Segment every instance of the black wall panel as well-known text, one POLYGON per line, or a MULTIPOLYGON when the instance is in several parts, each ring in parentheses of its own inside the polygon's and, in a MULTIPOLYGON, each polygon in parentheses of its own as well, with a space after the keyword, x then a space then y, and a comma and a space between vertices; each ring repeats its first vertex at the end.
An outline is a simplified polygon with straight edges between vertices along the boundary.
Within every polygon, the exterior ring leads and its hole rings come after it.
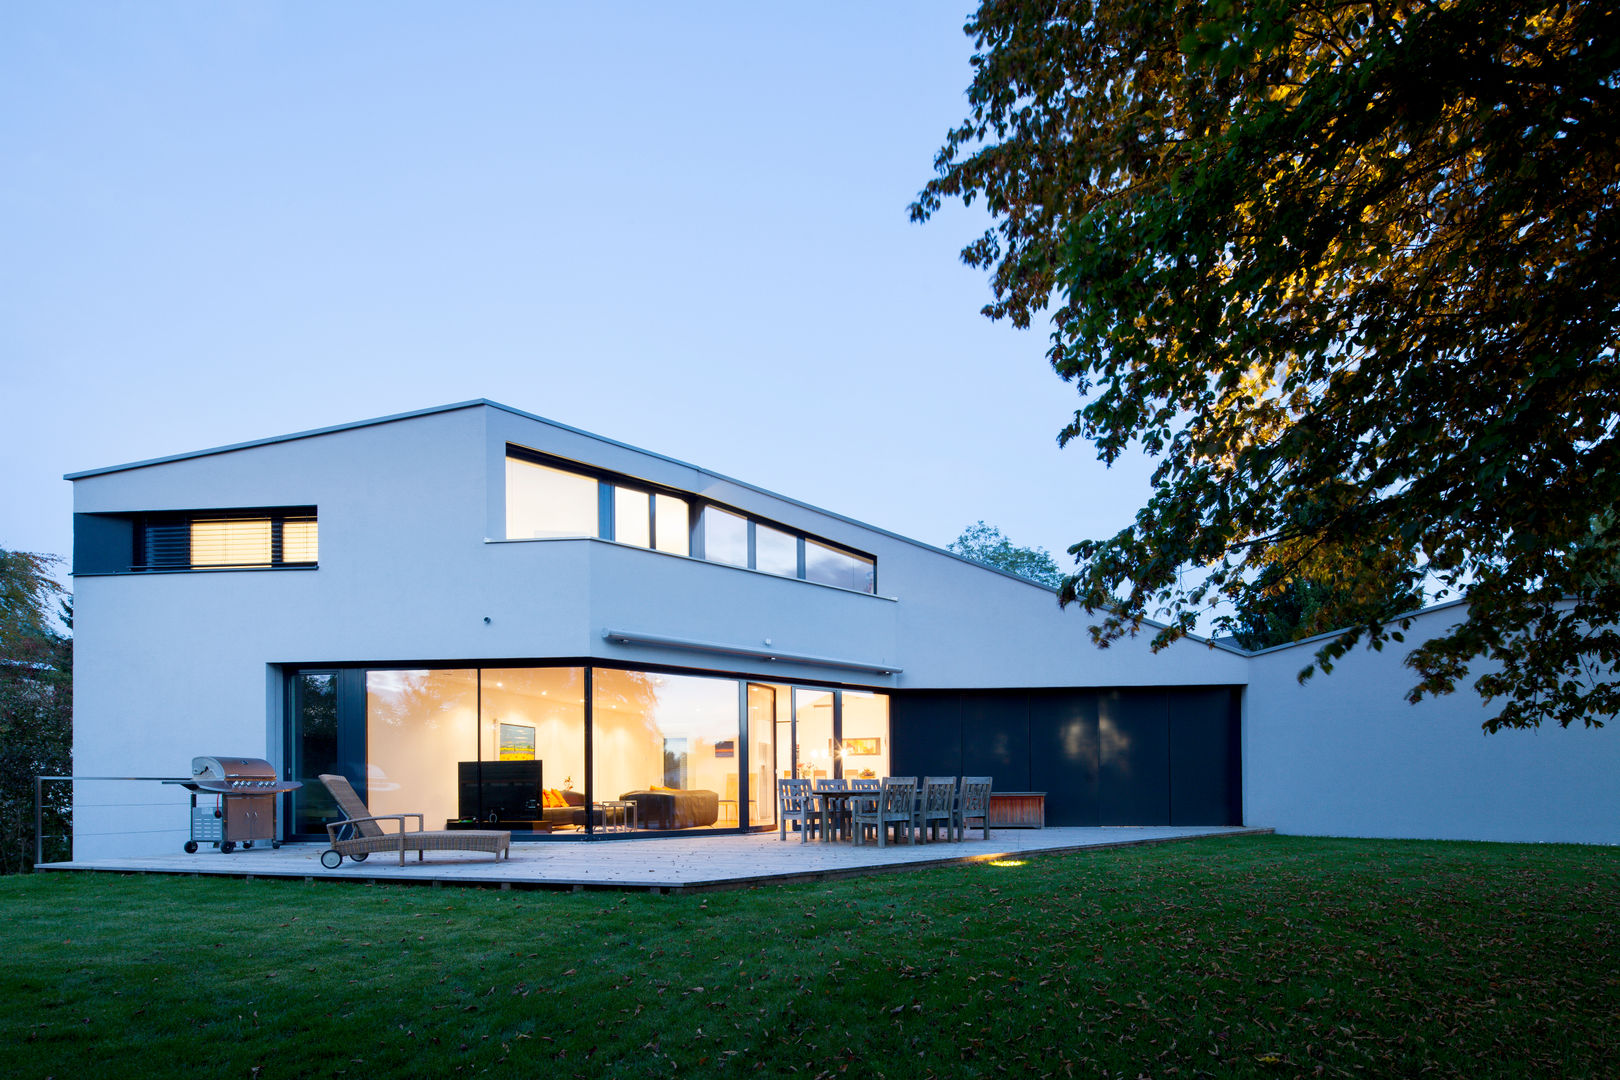
POLYGON ((1046 823, 1056 826, 1241 824, 1240 690, 1228 686, 1164 689, 1045 689, 989 691, 900 691, 891 696, 891 768, 896 775, 992 775, 996 791, 1046 791, 1046 823))
POLYGON ((1170 691, 1170 727, 1171 823, 1175 825, 1219 825, 1241 823, 1241 774, 1239 754, 1236 691, 1226 688, 1170 691))
POLYGON ((1161 691, 1102 691, 1098 700, 1100 757, 1099 779, 1100 821, 1102 825, 1170 825, 1169 696, 1161 691))
POLYGON ((1037 690, 1029 692, 1030 770, 1030 790, 1046 792, 1046 816, 1049 824, 1092 826, 1100 825, 1098 708, 1096 692, 1074 690, 1037 690))
POLYGON ((961 727, 961 694, 955 691, 914 691, 892 695, 890 702, 891 769, 894 775, 961 775, 963 771, 961 727))
POLYGON ((993 777, 993 790, 1022 791, 1031 790, 1028 692, 1012 692, 972 692, 963 694, 961 717, 963 769, 974 775, 989 775, 993 777))

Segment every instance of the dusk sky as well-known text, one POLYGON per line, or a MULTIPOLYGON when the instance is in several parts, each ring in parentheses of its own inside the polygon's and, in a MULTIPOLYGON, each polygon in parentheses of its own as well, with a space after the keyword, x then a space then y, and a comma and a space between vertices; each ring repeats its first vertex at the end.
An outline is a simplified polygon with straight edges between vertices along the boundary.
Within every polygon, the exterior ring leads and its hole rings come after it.
POLYGON ((972 42, 960 31, 971 5, 927 2, 879 4, 191 3, 10 3, 0 14, 0 350, 4 371, 0 548, 70 553, 72 493, 63 473, 483 397, 721 472, 940 546, 981 517, 1021 544, 1052 549, 1121 528, 1148 493, 1142 461, 1104 470, 1087 445, 1058 450, 1056 436, 1078 400, 1044 361, 1045 330, 1019 332, 979 315, 989 284, 956 255, 987 219, 955 205, 924 227, 906 218, 948 128, 963 118, 972 42))

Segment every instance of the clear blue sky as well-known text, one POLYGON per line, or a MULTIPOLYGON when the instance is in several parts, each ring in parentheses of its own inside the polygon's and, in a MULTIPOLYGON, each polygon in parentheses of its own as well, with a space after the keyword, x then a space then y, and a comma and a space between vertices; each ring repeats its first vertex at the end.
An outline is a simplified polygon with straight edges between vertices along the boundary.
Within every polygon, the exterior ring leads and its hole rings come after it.
POLYGON ((972 44, 960 31, 971 5, 946 2, 815 4, 276 3, 60 2, 0 8, 0 476, 0 547, 69 553, 70 472, 482 396, 699 464, 940 546, 981 517, 1021 543, 1052 549, 1121 527, 1147 493, 1141 461, 1104 471, 1087 446, 1059 450, 1054 439, 1077 399, 1044 362, 1044 332, 1018 332, 979 316, 989 285, 956 257, 985 219, 955 206, 925 227, 905 216, 948 127, 963 118, 972 44))

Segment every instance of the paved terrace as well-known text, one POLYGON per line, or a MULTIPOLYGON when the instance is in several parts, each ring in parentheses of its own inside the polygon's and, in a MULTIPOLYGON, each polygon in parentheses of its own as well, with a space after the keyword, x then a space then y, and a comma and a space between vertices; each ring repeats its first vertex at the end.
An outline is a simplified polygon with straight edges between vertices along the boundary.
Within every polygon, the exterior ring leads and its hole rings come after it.
POLYGON ((322 868, 319 858, 326 844, 303 843, 222 854, 210 846, 191 856, 177 850, 173 854, 41 864, 39 870, 199 875, 518 888, 625 889, 680 892, 829 879, 906 869, 1101 848, 1267 833, 1272 830, 1230 827, 1125 827, 1079 828, 995 829, 987 841, 979 831, 960 843, 876 846, 801 841, 793 834, 783 843, 775 832, 579 842, 513 842, 510 859, 497 862, 490 855, 466 852, 428 852, 421 863, 409 852, 404 867, 390 854, 373 854, 362 864, 346 859, 336 871, 322 868))

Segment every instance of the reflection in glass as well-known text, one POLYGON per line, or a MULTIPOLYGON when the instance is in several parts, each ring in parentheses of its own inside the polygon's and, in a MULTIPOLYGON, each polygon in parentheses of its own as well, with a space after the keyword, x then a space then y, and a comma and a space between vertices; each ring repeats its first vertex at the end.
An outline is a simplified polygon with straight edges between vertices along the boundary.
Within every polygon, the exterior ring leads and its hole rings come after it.
POLYGON ((593 715, 594 794, 597 799, 623 799, 637 803, 637 818, 642 828, 665 829, 735 827, 735 818, 722 819, 722 806, 729 801, 730 814, 735 814, 738 786, 739 687, 735 680, 638 672, 598 668, 593 671, 593 715))
POLYGON ((869 593, 875 591, 875 566, 873 560, 857 556, 808 539, 805 544, 806 580, 869 593))
POLYGON ((794 535, 761 524, 755 523, 755 536, 756 570, 795 578, 798 573, 798 538, 794 535))
POLYGON ((747 520, 741 516, 712 506, 703 509, 703 515, 705 559, 744 567, 748 566, 747 520))
POLYGON ((506 536, 512 539, 565 536, 598 536, 598 482, 592 478, 508 456, 506 460, 506 536))
POLYGON ((690 516, 688 504, 683 499, 659 493, 655 498, 655 518, 656 548, 660 551, 686 556, 690 554, 690 516))
POLYGON ((472 669, 437 669, 433 670, 372 670, 366 672, 367 803, 376 815, 423 812, 425 829, 438 829, 459 816, 458 762, 478 758, 478 673, 472 669))
POLYGON ((271 520, 267 517, 212 520, 192 520, 190 527, 190 561, 192 566, 269 566, 271 562, 271 520))
POLYGON ((614 490, 615 517, 614 522, 614 539, 620 542, 646 548, 651 545, 651 514, 649 493, 616 486, 614 490))
POLYGON ((889 745, 888 700, 886 695, 845 690, 842 695, 842 724, 843 776, 853 778, 869 778, 889 775, 890 768, 889 745))
POLYGON ((319 780, 320 773, 340 773, 337 744, 337 676, 331 672, 302 672, 290 680, 293 727, 288 777, 303 782, 304 787, 291 792, 291 832, 324 835, 324 822, 340 815, 326 788, 319 780))
POLYGON ((800 778, 825 779, 834 776, 833 733, 833 693, 795 688, 793 698, 797 732, 796 761, 797 774, 800 778))

